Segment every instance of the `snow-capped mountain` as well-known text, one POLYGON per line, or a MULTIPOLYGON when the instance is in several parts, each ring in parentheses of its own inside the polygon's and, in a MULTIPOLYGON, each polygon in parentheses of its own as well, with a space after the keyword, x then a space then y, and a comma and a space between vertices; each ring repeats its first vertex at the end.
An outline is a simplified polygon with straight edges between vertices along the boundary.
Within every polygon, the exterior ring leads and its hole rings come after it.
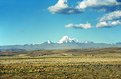
POLYGON ((53 44, 53 42, 49 40, 43 43, 41 44, 53 44))
POLYGON ((60 44, 67 43, 79 43, 77 39, 68 37, 69 36, 64 36, 58 41, 60 42, 56 42, 60 44))
POLYGON ((86 44, 91 43, 95 43, 91 41, 84 41, 79 43, 85 43, 86 44))
POLYGON ((102 43, 96 43, 88 41, 80 42, 76 39, 75 38, 71 38, 68 36, 63 36, 59 41, 55 43, 49 40, 43 43, 39 44, 33 44, 19 45, 12 45, 4 46, 0 46, 0 51, 3 51, 4 49, 4 51, 9 49, 12 50, 28 50, 26 51, 35 50, 46 50, 61 49, 78 49, 93 48, 101 48, 116 47, 121 47, 121 43, 112 44, 102 43))
POLYGON ((48 44, 52 44, 53 42, 49 40, 47 42, 48 44))

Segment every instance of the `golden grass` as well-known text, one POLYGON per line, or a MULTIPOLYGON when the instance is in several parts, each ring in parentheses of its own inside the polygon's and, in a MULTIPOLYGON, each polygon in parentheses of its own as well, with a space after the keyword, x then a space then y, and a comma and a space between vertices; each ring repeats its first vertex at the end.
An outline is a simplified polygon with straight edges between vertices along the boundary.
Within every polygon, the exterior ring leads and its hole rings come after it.
POLYGON ((119 54, 113 53, 115 54, 97 54, 93 55, 87 54, 88 55, 83 54, 79 56, 70 56, 52 57, 16 57, 1 57, 0 60, 0 79, 121 79, 121 54, 117 53, 119 54))

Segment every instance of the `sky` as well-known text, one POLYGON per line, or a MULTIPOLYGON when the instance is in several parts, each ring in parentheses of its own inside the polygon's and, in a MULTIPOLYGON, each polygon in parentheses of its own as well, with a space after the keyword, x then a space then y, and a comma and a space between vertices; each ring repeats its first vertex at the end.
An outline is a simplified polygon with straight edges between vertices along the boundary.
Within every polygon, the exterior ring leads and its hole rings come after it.
POLYGON ((49 40, 56 42, 64 36, 69 36, 69 37, 78 39, 80 41, 91 41, 101 43, 110 43, 121 42, 121 0, 0 0, 0 45, 6 45, 27 44, 39 44, 49 40))

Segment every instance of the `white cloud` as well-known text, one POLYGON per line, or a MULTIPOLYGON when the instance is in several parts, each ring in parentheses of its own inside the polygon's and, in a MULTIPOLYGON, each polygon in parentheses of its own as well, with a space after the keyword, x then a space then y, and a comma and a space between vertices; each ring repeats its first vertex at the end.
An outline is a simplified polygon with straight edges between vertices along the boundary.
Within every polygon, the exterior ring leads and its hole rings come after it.
POLYGON ((51 6, 48 8, 50 12, 55 13, 63 9, 64 9, 68 8, 67 1, 68 0, 60 0, 53 6, 51 6))
POLYGON ((107 27, 111 27, 121 25, 121 21, 117 20, 115 21, 111 21, 105 22, 107 21, 99 22, 96 27, 98 28, 107 27))
POLYGON ((101 22, 97 23, 96 27, 103 27, 108 26, 108 23, 104 21, 105 22, 101 22))
POLYGON ((121 25, 121 11, 115 11, 110 13, 109 13, 100 18, 99 23, 97 23, 96 27, 109 27, 121 25))
POLYGON ((120 2, 117 2, 117 0, 84 0, 80 2, 77 6, 77 8, 81 9, 92 8, 98 8, 98 11, 100 9, 104 11, 107 11, 104 9, 111 9, 109 7, 114 6, 113 8, 116 7, 121 4, 120 2), (107 5, 108 7, 106 7, 107 5))
POLYGON ((69 24, 64 27, 71 28, 76 28, 83 29, 87 29, 92 28, 92 25, 89 23, 85 23, 87 24, 69 24))
POLYGON ((52 13, 54 14, 57 13, 69 14, 73 14, 76 13, 74 14, 82 13, 82 11, 74 7, 69 7, 67 4, 67 0, 58 0, 58 2, 54 5, 49 7, 48 10, 52 13))
POLYGON ((121 11, 115 11, 113 12, 112 12, 103 16, 100 20, 101 21, 105 21, 112 20, 121 19, 121 11))

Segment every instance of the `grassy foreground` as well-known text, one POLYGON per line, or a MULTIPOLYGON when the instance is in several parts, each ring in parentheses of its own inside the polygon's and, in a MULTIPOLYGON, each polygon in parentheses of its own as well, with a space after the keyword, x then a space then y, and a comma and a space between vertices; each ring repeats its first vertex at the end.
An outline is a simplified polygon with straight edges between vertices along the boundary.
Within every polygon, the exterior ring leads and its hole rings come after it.
POLYGON ((95 54, 97 55, 88 55, 74 56, 70 56, 52 57, 16 57, 1 57, 0 60, 0 79, 121 79, 121 54, 105 54, 99 55, 95 54))

